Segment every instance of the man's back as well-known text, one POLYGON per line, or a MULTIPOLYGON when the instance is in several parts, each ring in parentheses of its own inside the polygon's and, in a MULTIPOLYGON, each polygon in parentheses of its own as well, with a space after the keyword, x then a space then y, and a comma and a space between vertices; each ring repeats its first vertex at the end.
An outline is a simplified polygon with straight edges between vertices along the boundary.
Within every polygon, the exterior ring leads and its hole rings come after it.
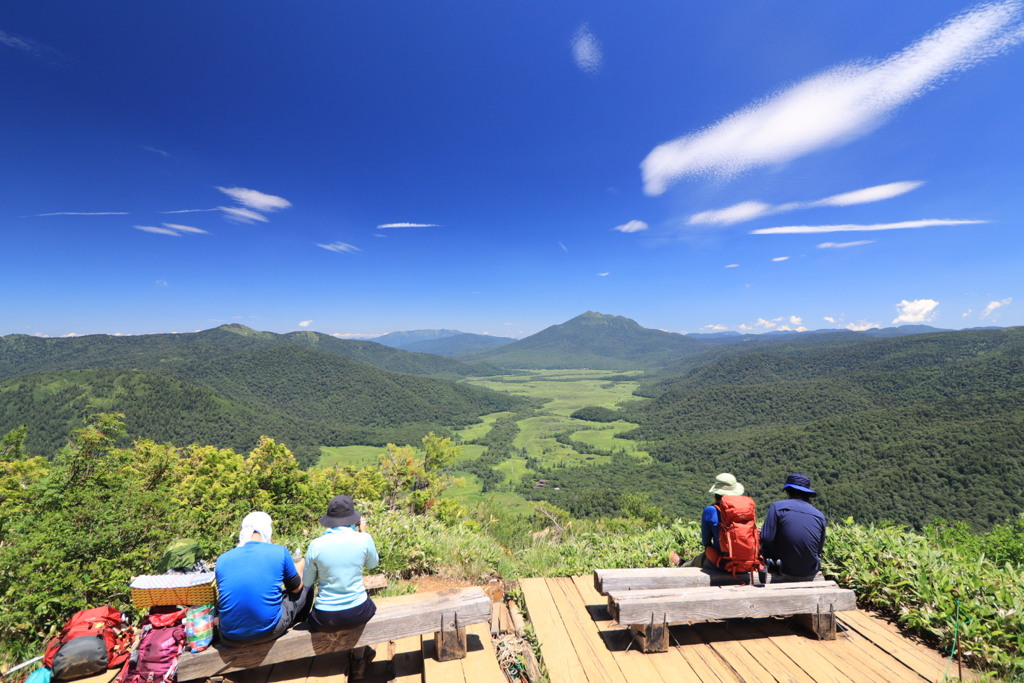
POLYGON ((298 572, 285 546, 253 541, 222 554, 216 562, 216 576, 218 587, 218 608, 221 634, 233 640, 241 640, 261 635, 273 629, 281 615, 282 590, 281 583, 298 572))
POLYGON ((811 576, 820 570, 820 556, 824 545, 826 522, 823 514, 808 501, 796 497, 771 503, 761 533, 762 552, 767 559, 781 560, 783 573, 793 576, 811 576))

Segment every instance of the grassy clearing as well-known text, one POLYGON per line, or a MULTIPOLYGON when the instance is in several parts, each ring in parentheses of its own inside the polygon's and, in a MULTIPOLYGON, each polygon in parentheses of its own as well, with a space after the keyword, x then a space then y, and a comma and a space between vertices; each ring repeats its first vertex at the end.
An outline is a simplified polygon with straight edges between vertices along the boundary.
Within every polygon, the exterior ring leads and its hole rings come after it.
POLYGON ((329 447, 321 447, 321 455, 318 465, 322 467, 332 467, 338 465, 360 468, 369 465, 379 465, 378 455, 386 450, 378 446, 367 446, 355 445, 353 446, 329 447))
MULTIPOLYGON (((525 449, 526 456, 548 464, 562 464, 584 466, 609 461, 608 455, 580 451, 555 439, 558 434, 571 434, 572 439, 605 452, 620 450, 641 459, 649 459, 649 454, 638 449, 636 442, 615 436, 634 428, 634 424, 623 421, 602 424, 573 419, 569 415, 583 407, 596 406, 615 409, 623 402, 637 400, 633 393, 639 383, 627 380, 609 381, 610 372, 595 370, 534 370, 527 374, 467 379, 467 384, 542 400, 544 404, 535 415, 518 421, 520 431, 514 442, 516 448, 525 449)), ((453 474, 463 479, 462 483, 446 492, 445 496, 470 504, 485 502, 498 503, 511 512, 529 512, 532 508, 522 497, 509 491, 492 491, 484 494, 477 476, 457 471, 453 474)), ((326 467, 338 464, 360 467, 377 464, 382 448, 365 446, 322 447, 319 465, 326 467)), ((483 416, 481 422, 456 431, 458 439, 464 442, 463 451, 456 465, 474 460, 483 454, 485 446, 468 443, 486 435, 497 419, 510 413, 500 412, 483 416)), ((517 457, 501 463, 496 469, 504 474, 506 485, 517 485, 524 474, 530 472, 525 458, 517 457)))
MULTIPOLYGON (((518 421, 520 431, 513 444, 516 448, 525 449, 526 456, 548 464, 588 465, 607 462, 609 455, 580 451, 558 441, 556 437, 561 434, 571 434, 573 439, 605 452, 620 450, 638 458, 649 459, 649 454, 638 449, 636 442, 615 436, 636 426, 624 421, 601 424, 574 419, 569 416, 582 407, 595 406, 616 409, 622 402, 637 400, 633 393, 639 383, 632 381, 610 381, 608 372, 596 370, 538 370, 528 374, 468 379, 467 383, 491 389, 542 400, 544 404, 535 415, 518 421)), ((479 480, 470 475, 464 484, 447 494, 464 502, 495 501, 500 496, 513 509, 528 509, 528 504, 516 494, 507 492, 482 494, 479 480)), ((495 469, 505 474, 505 484, 516 485, 529 470, 526 458, 515 457, 501 463, 495 469)), ((508 413, 496 413, 485 417, 483 423, 458 431, 458 437, 464 441, 470 441, 484 436, 497 418, 508 413)), ((475 445, 466 445, 460 463, 479 456, 485 449, 475 445)))

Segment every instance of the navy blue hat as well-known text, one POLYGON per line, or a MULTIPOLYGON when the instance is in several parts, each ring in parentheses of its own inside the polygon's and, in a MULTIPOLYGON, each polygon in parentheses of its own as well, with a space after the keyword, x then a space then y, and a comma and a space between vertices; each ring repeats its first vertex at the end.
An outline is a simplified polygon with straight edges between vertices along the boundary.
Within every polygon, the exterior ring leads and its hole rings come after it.
POLYGON ((800 474, 791 474, 787 476, 784 489, 790 488, 807 493, 813 496, 817 495, 815 491, 810 488, 810 480, 807 476, 800 474))

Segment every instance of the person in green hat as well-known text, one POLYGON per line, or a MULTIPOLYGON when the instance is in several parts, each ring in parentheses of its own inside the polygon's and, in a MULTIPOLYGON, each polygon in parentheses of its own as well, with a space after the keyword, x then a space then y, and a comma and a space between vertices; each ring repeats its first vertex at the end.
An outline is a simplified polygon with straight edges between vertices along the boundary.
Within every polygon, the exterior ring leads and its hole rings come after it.
MULTIPOLYGON (((705 507, 701 516, 701 539, 705 550, 685 565, 719 570, 722 557, 719 535, 720 512, 718 506, 725 495, 743 495, 745 490, 743 485, 737 481, 736 477, 730 473, 720 473, 716 478, 709 492, 715 495, 715 503, 705 507)), ((683 566, 683 560, 674 550, 670 555, 670 561, 673 566, 683 566)))

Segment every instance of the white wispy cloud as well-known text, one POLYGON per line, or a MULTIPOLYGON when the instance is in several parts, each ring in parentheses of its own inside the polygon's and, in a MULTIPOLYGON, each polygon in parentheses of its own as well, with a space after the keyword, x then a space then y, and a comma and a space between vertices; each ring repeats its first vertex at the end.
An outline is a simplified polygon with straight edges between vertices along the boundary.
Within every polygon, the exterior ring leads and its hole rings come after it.
POLYGON ((756 201, 744 201, 722 209, 704 211, 691 215, 687 221, 690 225, 703 224, 728 225, 795 210, 822 207, 842 207, 877 202, 896 197, 914 190, 923 185, 923 181, 901 181, 861 189, 835 195, 818 200, 803 202, 792 202, 774 205, 756 201))
POLYGON ((808 207, 815 207, 832 206, 841 207, 871 203, 887 200, 907 193, 917 189, 923 185, 924 181, 899 181, 865 188, 835 195, 807 204, 808 207))
POLYGON ((824 316, 823 319, 828 322, 833 324, 836 323, 836 319, 832 316, 824 316))
POLYGON ((163 223, 162 225, 168 228, 182 232, 187 232, 197 234, 209 234, 208 231, 196 227, 179 224, 167 223, 163 223))
POLYGON ((977 224, 988 223, 984 220, 936 219, 917 220, 890 223, 872 224, 848 224, 807 226, 784 226, 752 230, 749 234, 806 234, 839 232, 878 231, 904 229, 913 229, 929 227, 977 224))
POLYGON ((897 317, 892 321, 893 324, 916 323, 930 322, 936 318, 938 314, 936 309, 940 302, 930 299, 920 299, 912 301, 902 300, 896 306, 899 313, 897 317))
POLYGON ((412 228, 440 227, 438 224, 402 222, 392 223, 382 224, 377 226, 378 229, 412 228))
POLYGON ((66 212, 58 212, 44 213, 27 216, 25 217, 68 216, 94 216, 117 215, 129 215, 130 212, 118 211, 94 212, 74 212, 68 211, 66 212))
POLYGON ((341 241, 328 244, 317 244, 318 247, 337 253, 352 253, 360 251, 360 249, 353 245, 341 241))
POLYGON ((138 230, 155 234, 179 237, 182 235, 178 231, 168 228, 155 226, 135 225, 134 228, 138 230))
POLYGON ((387 333, 332 333, 331 336, 342 339, 349 339, 354 338, 365 339, 379 337, 387 333))
POLYGON ((860 321, 855 323, 849 323, 844 326, 844 329, 855 331, 865 331, 869 329, 879 329, 882 327, 879 323, 864 321, 860 321))
POLYGON ((643 221, 637 220, 631 220, 624 224, 614 227, 613 230, 625 233, 633 233, 646 230, 649 228, 648 224, 643 221))
POLYGON ((606 277, 610 275, 610 273, 608 272, 600 272, 602 273, 597 273, 597 276, 600 277, 606 277))
POLYGON ((586 73, 595 74, 600 71, 603 60, 603 56, 600 43, 590 30, 588 24, 583 24, 576 31, 571 42, 571 48, 573 59, 578 68, 586 73))
POLYGON ((996 311, 998 309, 1004 306, 1011 304, 1013 300, 1011 297, 996 301, 990 301, 980 315, 981 318, 986 318, 996 311))
POLYGON ((305 320, 298 323, 299 326, 305 328, 310 326, 313 322, 313 320, 305 320))
POLYGON ((780 212, 783 205, 776 206, 756 201, 744 201, 722 209, 704 211, 691 215, 686 222, 691 225, 706 224, 728 225, 751 220, 764 216, 780 212))
POLYGON ((783 256, 779 257, 775 257, 771 259, 774 262, 780 262, 784 261, 789 260, 790 256, 783 256))
POLYGON ((965 318, 969 316, 973 313, 973 309, 969 309, 960 315, 965 318))
POLYGON ((726 268, 735 268, 739 267, 739 264, 733 263, 735 264, 729 264, 723 267, 726 268))
POLYGON ((182 214, 186 213, 207 212, 211 212, 222 211, 222 207, 214 207, 216 208, 198 209, 188 209, 178 210, 164 211, 159 213, 168 214, 182 214))
POLYGON ((560 241, 559 240, 558 244, 561 250, 564 252, 568 253, 568 248, 560 241))
POLYGON ((0 45, 1 45, 28 52, 36 52, 37 48, 35 42, 1 31, 0 32, 0 45))
POLYGON ((896 109, 920 96, 953 73, 967 69, 1010 48, 1023 40, 1021 0, 1006 0, 977 5, 896 54, 879 61, 862 61, 841 65, 807 79, 731 115, 705 129, 655 147, 640 165, 647 195, 661 195, 677 179, 700 175, 731 176, 754 168, 788 161, 823 148, 849 142, 879 128, 896 109))
POLYGON ((231 197, 237 202, 250 209, 262 212, 272 212, 290 207, 292 204, 285 198, 264 193, 253 189, 237 187, 227 188, 218 186, 216 189, 231 197))
POLYGON ((268 218, 259 212, 240 207, 222 207, 217 208, 224 213, 226 218, 235 222, 250 223, 255 221, 262 222, 268 222, 268 218))
POLYGON ((143 150, 149 151, 164 157, 170 157, 171 155, 170 153, 160 149, 148 146, 143 146, 143 150))
POLYGON ((817 248, 822 249, 827 249, 831 248, 836 249, 847 248, 866 245, 874 243, 876 240, 861 240, 859 241, 855 241, 838 243, 834 242, 824 242, 817 245, 817 248))
POLYGON ((160 279, 155 281, 154 284, 159 287, 168 287, 169 283, 165 280, 160 279))
POLYGON ((707 324, 700 329, 705 329, 715 331, 725 331, 729 329, 727 326, 720 324, 707 324))

